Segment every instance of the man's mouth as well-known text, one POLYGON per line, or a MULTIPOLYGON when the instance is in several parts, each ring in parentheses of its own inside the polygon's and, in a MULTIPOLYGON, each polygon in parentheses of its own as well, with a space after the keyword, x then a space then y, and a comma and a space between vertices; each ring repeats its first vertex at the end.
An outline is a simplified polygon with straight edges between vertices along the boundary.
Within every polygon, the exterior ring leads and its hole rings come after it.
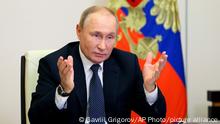
POLYGON ((95 56, 99 57, 103 57, 107 55, 106 54, 100 53, 95 53, 95 56))

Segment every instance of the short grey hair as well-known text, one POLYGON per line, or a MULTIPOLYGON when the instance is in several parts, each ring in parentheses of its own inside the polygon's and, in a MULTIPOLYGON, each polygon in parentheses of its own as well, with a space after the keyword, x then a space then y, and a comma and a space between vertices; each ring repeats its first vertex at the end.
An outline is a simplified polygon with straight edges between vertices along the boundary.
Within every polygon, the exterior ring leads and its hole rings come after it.
POLYGON ((86 18, 91 14, 101 10, 105 10, 115 17, 117 25, 118 28, 118 21, 116 16, 114 12, 114 11, 107 7, 103 6, 92 6, 84 10, 82 14, 81 15, 79 24, 80 28, 83 28, 86 18))

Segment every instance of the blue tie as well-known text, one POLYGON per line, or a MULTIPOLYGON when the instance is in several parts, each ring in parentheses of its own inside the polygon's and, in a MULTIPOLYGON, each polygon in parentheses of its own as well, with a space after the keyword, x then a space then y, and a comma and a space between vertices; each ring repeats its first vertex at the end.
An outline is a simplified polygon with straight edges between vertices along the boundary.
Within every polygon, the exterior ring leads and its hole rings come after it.
POLYGON ((90 90, 89 95, 90 93, 89 100, 89 110, 90 124, 104 124, 105 119, 105 110, 104 97, 103 90, 100 79, 98 75, 98 70, 100 66, 99 64, 93 64, 90 69, 93 71, 93 75, 90 82, 90 90))

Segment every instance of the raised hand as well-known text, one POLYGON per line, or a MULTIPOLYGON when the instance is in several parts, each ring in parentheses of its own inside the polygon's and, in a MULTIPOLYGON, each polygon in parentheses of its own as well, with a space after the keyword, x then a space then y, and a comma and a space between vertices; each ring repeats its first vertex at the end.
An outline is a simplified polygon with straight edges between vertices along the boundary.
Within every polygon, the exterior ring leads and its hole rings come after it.
POLYGON ((61 81, 60 84, 66 93, 70 93, 73 90, 74 86, 74 75, 73 62, 73 58, 72 56, 68 56, 67 60, 66 58, 65 60, 61 55, 58 60, 57 65, 58 68, 61 81))
POLYGON ((154 64, 152 64, 152 61, 153 57, 152 52, 149 52, 146 59, 142 73, 143 76, 145 89, 149 92, 151 92, 155 89, 156 85, 156 81, 159 77, 161 71, 165 65, 166 64, 168 55, 167 55, 165 51, 163 51, 161 56, 159 60, 154 64))

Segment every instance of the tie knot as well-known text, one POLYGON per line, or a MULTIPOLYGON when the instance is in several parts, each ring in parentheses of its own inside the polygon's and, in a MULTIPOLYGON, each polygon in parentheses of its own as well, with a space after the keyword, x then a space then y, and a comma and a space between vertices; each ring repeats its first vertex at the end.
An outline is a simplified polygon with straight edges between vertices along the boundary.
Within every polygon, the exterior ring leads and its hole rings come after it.
POLYGON ((100 66, 99 64, 94 64, 89 68, 94 72, 92 73, 97 73, 100 66))

